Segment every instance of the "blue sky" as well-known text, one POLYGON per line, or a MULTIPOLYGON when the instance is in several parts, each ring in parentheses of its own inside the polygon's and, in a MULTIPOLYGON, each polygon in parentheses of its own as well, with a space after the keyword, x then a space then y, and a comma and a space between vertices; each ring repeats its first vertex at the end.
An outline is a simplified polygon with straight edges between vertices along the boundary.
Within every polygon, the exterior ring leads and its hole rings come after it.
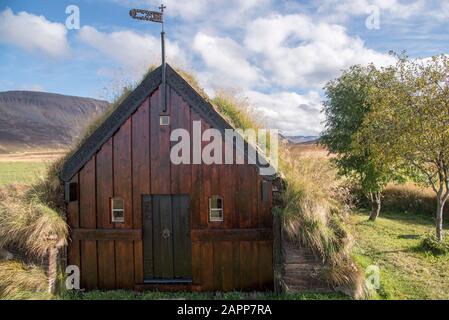
MULTIPOLYGON (((392 63, 392 57, 387 54, 391 50, 397 52, 406 51, 412 57, 422 58, 449 52, 449 1, 399 0, 280 1, 268 0, 195 0, 185 1, 165 0, 168 62, 194 73, 208 93, 213 96, 218 90, 230 90, 251 103, 262 121, 289 134, 316 135, 322 128, 323 116, 320 112, 323 85, 352 64, 366 64, 372 62, 380 66, 392 63)), ((2 0, 0 4, 0 91, 15 90, 35 90, 106 99, 112 99, 123 86, 139 80, 148 66, 160 62, 159 25, 132 20, 127 13, 131 7, 156 9, 161 1, 145 0, 16 0, 2 0), (66 29, 66 8, 74 4, 80 9, 80 30, 66 29)))

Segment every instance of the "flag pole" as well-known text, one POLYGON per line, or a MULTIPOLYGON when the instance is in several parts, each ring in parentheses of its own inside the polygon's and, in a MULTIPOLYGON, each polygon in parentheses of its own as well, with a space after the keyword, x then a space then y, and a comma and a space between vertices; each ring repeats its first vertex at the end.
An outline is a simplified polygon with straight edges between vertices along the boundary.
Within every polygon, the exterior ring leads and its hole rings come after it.
POLYGON ((131 9, 129 13, 132 18, 137 20, 141 20, 154 22, 161 23, 162 27, 161 32, 161 38, 162 72, 162 81, 161 86, 162 94, 161 92, 162 108, 162 113, 167 113, 167 103, 166 68, 165 43, 164 19, 163 17, 164 9, 167 7, 161 4, 160 8, 159 6, 160 11, 153 11, 142 9, 131 9))
POLYGON ((163 12, 166 7, 162 4, 159 8, 161 12, 162 19, 161 28, 162 26, 161 33, 161 38, 162 70, 162 104, 163 108, 162 113, 166 113, 167 111, 167 99, 166 78, 166 67, 165 46, 165 40, 164 21, 163 12))

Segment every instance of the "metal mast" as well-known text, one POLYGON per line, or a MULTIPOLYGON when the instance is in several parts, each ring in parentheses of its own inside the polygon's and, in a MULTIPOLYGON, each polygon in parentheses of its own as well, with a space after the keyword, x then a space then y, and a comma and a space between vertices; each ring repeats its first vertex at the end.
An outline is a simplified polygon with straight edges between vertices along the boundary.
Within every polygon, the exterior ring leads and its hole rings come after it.
POLYGON ((161 86, 162 92, 162 99, 163 113, 166 113, 167 109, 166 70, 165 44, 164 18, 163 17, 164 9, 167 7, 162 4, 159 8, 160 12, 141 9, 131 9, 129 13, 133 19, 142 20, 160 23, 162 27, 161 32, 161 40, 162 72, 162 82, 161 86))

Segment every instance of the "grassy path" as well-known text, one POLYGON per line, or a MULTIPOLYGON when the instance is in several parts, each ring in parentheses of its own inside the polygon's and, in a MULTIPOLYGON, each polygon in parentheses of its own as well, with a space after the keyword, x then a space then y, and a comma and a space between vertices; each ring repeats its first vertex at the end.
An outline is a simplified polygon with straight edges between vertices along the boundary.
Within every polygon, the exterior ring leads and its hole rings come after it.
POLYGON ((351 223, 355 229, 357 244, 355 250, 355 259, 364 267, 371 265, 376 265, 380 268, 381 276, 381 287, 377 292, 379 298, 388 299, 449 299, 449 255, 435 256, 420 249, 420 237, 426 233, 434 231, 432 217, 407 214, 391 213, 382 213, 381 217, 374 223, 367 221, 367 213, 359 212, 351 216, 351 223))

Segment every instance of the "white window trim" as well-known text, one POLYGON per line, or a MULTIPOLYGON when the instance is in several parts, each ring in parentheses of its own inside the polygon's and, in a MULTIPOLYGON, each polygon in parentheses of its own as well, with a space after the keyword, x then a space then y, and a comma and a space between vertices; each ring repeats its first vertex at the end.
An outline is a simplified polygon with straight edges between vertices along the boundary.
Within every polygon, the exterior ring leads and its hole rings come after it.
POLYGON ((220 196, 211 196, 209 199, 209 221, 212 222, 223 222, 224 220, 224 207, 223 198, 220 196), (222 207, 223 208, 211 208, 212 204, 211 205, 212 199, 221 199, 222 207), (214 212, 221 212, 221 217, 213 217, 210 215, 214 212))
POLYGON ((123 203, 123 208, 124 206, 124 199, 120 198, 111 198, 110 202, 111 212, 111 222, 114 223, 124 223, 125 221, 125 212, 124 208, 122 209, 114 209, 113 204, 115 199, 116 200, 121 200, 123 203), (115 217, 115 212, 122 212, 122 217, 118 218, 115 217))

